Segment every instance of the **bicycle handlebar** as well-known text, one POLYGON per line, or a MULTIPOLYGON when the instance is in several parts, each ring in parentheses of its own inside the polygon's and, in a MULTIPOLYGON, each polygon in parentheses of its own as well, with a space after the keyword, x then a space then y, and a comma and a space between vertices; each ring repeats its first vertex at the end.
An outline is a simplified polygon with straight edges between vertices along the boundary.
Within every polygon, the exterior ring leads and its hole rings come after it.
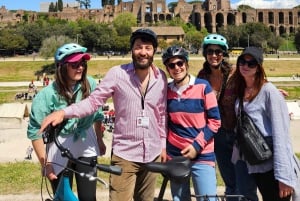
POLYGON ((98 170, 117 175, 121 175, 122 171, 121 167, 103 164, 97 164, 97 160, 89 162, 85 161, 84 161, 74 157, 70 151, 70 150, 61 145, 61 144, 58 139, 58 136, 60 132, 65 125, 67 121, 65 121, 60 124, 54 127, 50 124, 45 130, 43 134, 43 139, 45 144, 49 143, 54 141, 54 142, 58 148, 61 152, 62 157, 67 157, 70 161, 84 165, 93 167, 97 167, 98 170))

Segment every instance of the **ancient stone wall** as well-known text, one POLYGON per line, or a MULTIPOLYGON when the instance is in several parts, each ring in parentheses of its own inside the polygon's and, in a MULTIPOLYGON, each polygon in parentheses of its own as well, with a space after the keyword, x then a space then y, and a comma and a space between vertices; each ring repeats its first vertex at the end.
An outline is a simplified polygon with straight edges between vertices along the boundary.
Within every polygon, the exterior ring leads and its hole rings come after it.
MULTIPOLYGON (((117 5, 107 5, 100 9, 83 9, 68 7, 64 8, 62 12, 48 13, 50 16, 71 21, 75 21, 81 18, 92 20, 98 23, 111 23, 115 17, 124 12, 131 12, 136 16, 138 25, 141 26, 145 26, 157 23, 162 23, 175 17, 180 17, 183 21, 193 23, 199 30, 203 28, 207 28, 209 32, 217 32, 219 28, 228 26, 229 25, 238 25, 249 22, 260 22, 265 24, 277 35, 287 34, 295 32, 299 26, 300 22, 300 9, 296 8, 286 9, 249 9, 241 11, 231 9, 230 0, 206 0, 203 4, 200 2, 191 4, 186 2, 185 0, 179 0, 177 6, 172 14, 169 10, 166 3, 166 0, 134 0, 130 2, 121 2, 117 5)), ((13 12, 6 10, 3 5, 0 9, 0 25, 9 23, 14 24, 23 21, 24 11, 13 12)), ((28 21, 32 22, 38 19, 39 13, 37 12, 30 12, 25 16, 28 16, 28 21)))

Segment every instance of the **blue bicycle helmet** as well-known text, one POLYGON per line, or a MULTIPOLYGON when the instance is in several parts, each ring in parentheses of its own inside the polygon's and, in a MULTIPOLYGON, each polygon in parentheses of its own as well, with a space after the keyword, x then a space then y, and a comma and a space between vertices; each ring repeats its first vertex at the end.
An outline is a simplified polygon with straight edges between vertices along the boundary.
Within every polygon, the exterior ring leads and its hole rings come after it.
POLYGON ((169 59, 175 57, 179 57, 185 60, 186 61, 190 60, 189 59, 189 54, 184 48, 177 46, 172 46, 170 47, 164 52, 162 56, 163 62, 165 65, 169 59))
POLYGON ((217 34, 210 34, 208 35, 204 38, 204 40, 202 46, 203 50, 205 50, 208 45, 219 45, 226 53, 228 49, 228 46, 226 38, 221 35, 217 34))
POLYGON ((134 43, 137 38, 142 38, 148 41, 151 41, 153 45, 154 48, 156 49, 158 45, 157 36, 152 30, 145 28, 140 28, 133 32, 130 38, 130 45, 131 45, 130 47, 132 48, 134 43))
POLYGON ((57 49, 57 50, 55 54, 55 61, 56 63, 60 63, 63 62, 66 57, 72 54, 77 53, 85 53, 87 50, 87 48, 83 47, 78 44, 74 43, 68 43, 70 44, 66 44, 57 49))

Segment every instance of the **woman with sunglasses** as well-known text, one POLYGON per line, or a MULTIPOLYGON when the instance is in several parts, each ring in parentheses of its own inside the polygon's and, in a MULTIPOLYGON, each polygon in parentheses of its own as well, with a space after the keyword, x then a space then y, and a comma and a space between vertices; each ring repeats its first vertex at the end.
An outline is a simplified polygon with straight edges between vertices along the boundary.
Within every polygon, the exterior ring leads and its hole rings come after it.
POLYGON ((300 165, 293 151, 289 134, 289 118, 288 109, 284 98, 278 89, 271 83, 267 81, 266 75, 263 66, 263 54, 262 50, 256 47, 247 47, 238 58, 237 63, 237 69, 235 73, 236 79, 238 99, 236 101, 235 109, 237 114, 240 100, 243 102, 243 109, 251 118, 256 126, 265 137, 271 136, 273 148, 273 157, 259 165, 250 165, 243 157, 243 153, 238 150, 238 144, 234 147, 233 160, 244 160, 246 161, 249 173, 253 176, 264 201, 290 201, 293 194, 293 201, 300 201, 300 165))
MULTIPOLYGON (((176 156, 183 156, 192 160, 191 175, 196 196, 197 195, 216 195, 216 190, 217 186, 216 181, 215 158, 214 149, 214 135, 220 126, 220 116, 216 98, 209 83, 205 80, 197 78, 188 73, 189 66, 188 62, 189 58, 188 53, 184 48, 176 46, 171 46, 163 53, 162 58, 164 64, 169 74, 173 81, 168 84, 167 98, 168 126, 167 146, 166 148, 169 159, 176 156)), ((185 183, 178 183, 171 181, 171 190, 174 201, 186 200, 185 201, 191 200, 189 180, 185 183)), ((198 198, 197 200, 203 199, 198 198)))
MULTIPOLYGON (((43 142, 42 135, 38 134, 42 122, 45 117, 52 112, 63 108, 75 102, 78 102, 88 96, 96 87, 96 81, 92 78, 87 76, 87 61, 90 60, 90 55, 86 53, 87 48, 81 46, 77 44, 71 43, 58 48, 55 54, 55 62, 56 68, 55 77, 55 81, 40 91, 34 99, 32 104, 29 124, 28 125, 27 136, 32 142, 36 154, 42 166, 42 173, 50 180, 54 194, 59 182, 64 167, 69 166, 79 172, 96 175, 96 169, 94 168, 77 164, 68 164, 67 158, 61 156, 61 154, 54 142, 46 144, 46 150, 43 142)), ((89 116, 83 118, 69 119, 65 125, 59 137, 59 141, 70 150, 74 157, 90 162, 96 160, 98 155, 105 154, 106 148, 102 138, 104 133, 101 130, 101 123, 103 119, 103 112, 100 110, 89 116)), ((76 179, 78 195, 79 200, 84 201, 91 201, 96 200, 96 181, 91 181, 76 174, 76 179)), ((70 172, 70 181, 72 181, 73 176, 70 172)))
MULTIPOLYGON (((244 161, 237 161, 236 165, 231 162, 233 147, 235 139, 235 133, 234 129, 236 124, 236 117, 234 109, 235 101, 237 97, 236 88, 235 77, 233 76, 235 69, 228 61, 228 46, 226 38, 218 34, 210 34, 205 37, 202 45, 205 61, 202 69, 198 72, 198 77, 206 80, 211 84, 212 88, 216 95, 220 112, 222 125, 217 134, 214 136, 215 144, 214 148, 218 167, 222 178, 225 184, 225 195, 238 195, 236 194, 244 195, 249 200, 254 201, 258 201, 257 193, 257 188, 254 179, 248 173, 247 167, 244 161)), ((228 200, 236 200, 233 198, 228 198, 228 200)))

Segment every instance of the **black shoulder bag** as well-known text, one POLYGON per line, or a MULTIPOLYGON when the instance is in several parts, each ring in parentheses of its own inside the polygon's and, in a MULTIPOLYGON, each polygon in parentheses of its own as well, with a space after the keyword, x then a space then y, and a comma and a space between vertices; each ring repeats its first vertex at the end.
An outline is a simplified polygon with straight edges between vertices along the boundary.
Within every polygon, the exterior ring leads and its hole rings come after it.
POLYGON ((253 122, 251 118, 243 109, 243 102, 241 98, 239 105, 238 115, 237 120, 237 140, 240 151, 243 156, 244 156, 245 160, 249 162, 249 164, 254 165, 259 164, 264 162, 272 157, 272 137, 264 137, 256 126, 253 122))

